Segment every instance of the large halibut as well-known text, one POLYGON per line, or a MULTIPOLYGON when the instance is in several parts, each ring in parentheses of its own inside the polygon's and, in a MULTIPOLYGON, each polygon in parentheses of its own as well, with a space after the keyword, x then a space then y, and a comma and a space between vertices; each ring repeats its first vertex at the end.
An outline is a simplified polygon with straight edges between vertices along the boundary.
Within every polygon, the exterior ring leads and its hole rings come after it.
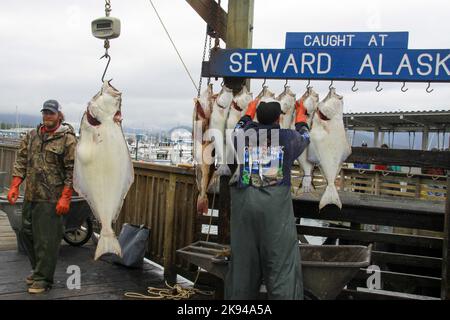
POLYGON ((308 160, 320 163, 320 168, 327 181, 327 186, 319 204, 319 210, 329 204, 333 204, 342 209, 342 205, 335 184, 335 180, 340 170, 342 164, 351 153, 351 148, 346 136, 343 118, 343 97, 337 94, 332 87, 324 100, 319 103, 312 119, 312 127, 310 131, 311 143, 309 151, 313 150, 314 152, 308 152, 308 160), (314 155, 318 159, 312 159, 314 155))
POLYGON ((120 121, 121 93, 110 85, 108 81, 104 81, 100 91, 90 101, 81 121, 80 130, 80 139, 77 145, 74 169, 74 189, 86 199, 96 217, 101 223, 102 227, 99 240, 95 254, 95 260, 106 253, 113 253, 121 257, 121 248, 111 225, 120 213, 125 197, 134 179, 134 173, 133 166, 120 121))

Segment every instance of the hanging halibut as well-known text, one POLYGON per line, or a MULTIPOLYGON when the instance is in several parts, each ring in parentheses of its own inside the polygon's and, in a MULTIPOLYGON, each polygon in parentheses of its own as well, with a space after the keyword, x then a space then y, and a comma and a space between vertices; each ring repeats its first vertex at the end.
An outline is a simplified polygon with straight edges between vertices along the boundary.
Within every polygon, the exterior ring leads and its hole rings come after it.
POLYGON ((351 149, 346 136, 343 120, 343 97, 336 94, 335 89, 331 88, 327 96, 318 105, 312 121, 312 127, 310 133, 312 148, 317 159, 312 159, 314 155, 309 155, 308 160, 319 161, 322 173, 327 181, 327 186, 319 204, 319 210, 329 204, 334 204, 342 209, 342 205, 335 184, 335 180, 340 170, 342 164, 351 153, 351 149))
POLYGON ((74 189, 86 199, 96 217, 101 223, 102 227, 95 255, 96 260, 105 253, 113 253, 121 257, 121 248, 111 225, 120 213, 124 199, 134 179, 134 174, 132 162, 122 129, 120 121, 121 93, 111 86, 108 81, 105 81, 100 91, 90 101, 81 121, 80 130, 80 139, 77 145, 74 169, 74 189))
POLYGON ((238 122, 245 114, 247 110, 248 105, 252 100, 252 94, 248 91, 246 86, 244 85, 240 92, 233 98, 226 125, 226 137, 225 150, 226 164, 221 165, 222 169, 218 169, 225 175, 231 175, 231 172, 228 166, 229 163, 234 163, 235 150, 234 149, 233 134, 232 134, 238 122))
MULTIPOLYGON (((312 175, 314 167, 314 163, 308 161, 308 156, 311 158, 316 158, 313 154, 313 147, 311 146, 313 142, 311 142, 298 159, 298 161, 303 170, 304 174, 302 181, 302 192, 307 193, 312 191, 312 175)), ((308 87, 307 91, 303 95, 300 100, 303 104, 307 112, 308 117, 307 124, 311 130, 311 125, 313 116, 318 104, 319 99, 319 95, 311 88, 313 87, 308 87)))
POLYGON ((229 170, 227 172, 228 166, 220 166, 226 163, 225 156, 225 134, 226 124, 228 116, 233 99, 233 93, 231 89, 223 85, 221 90, 217 96, 213 105, 209 128, 211 133, 210 138, 214 143, 215 149, 215 158, 216 158, 218 167, 215 174, 219 176, 223 175, 227 175, 229 170))
POLYGON ((289 86, 285 86, 284 91, 276 98, 279 102, 281 106, 281 110, 282 112, 280 116, 280 129, 291 129, 294 124, 295 106, 295 94, 290 90, 289 86))
POLYGON ((203 138, 209 128, 209 124, 211 116, 213 104, 215 100, 213 93, 212 84, 209 84, 206 90, 202 93, 200 97, 194 99, 193 128, 194 155, 195 165, 196 182, 199 193, 197 201, 197 213, 208 214, 208 201, 207 192, 213 176, 214 168, 214 159, 212 159, 212 150, 214 146, 213 142, 203 138))

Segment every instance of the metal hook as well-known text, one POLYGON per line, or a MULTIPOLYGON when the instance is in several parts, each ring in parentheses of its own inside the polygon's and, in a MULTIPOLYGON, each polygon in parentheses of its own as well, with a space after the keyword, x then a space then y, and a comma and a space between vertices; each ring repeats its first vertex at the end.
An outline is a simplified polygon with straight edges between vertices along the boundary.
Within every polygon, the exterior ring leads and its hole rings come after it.
POLYGON ((106 52, 101 58, 100 56, 100 59, 104 58, 108 58, 108 61, 105 68, 101 79, 102 83, 104 82, 104 78, 108 68, 111 60, 111 56, 106 52))
POLYGON ((330 90, 334 87, 332 87, 333 83, 333 80, 331 80, 331 82, 329 86, 329 90, 330 90))
POLYGON ((306 89, 307 89, 311 88, 310 84, 311 80, 309 78, 308 80, 308 84, 307 82, 306 89))
POLYGON ((266 78, 264 78, 264 80, 262 84, 262 87, 263 89, 266 83, 266 78))
POLYGON ((404 81, 403 84, 401 88, 401 91, 404 92, 408 91, 410 89, 406 88, 405 87, 406 83, 404 81))
POLYGON ((284 85, 285 90, 288 86, 288 79, 286 79, 286 81, 284 85))
POLYGON ((431 89, 430 91, 431 84, 432 83, 428 82, 428 87, 427 85, 426 92, 429 93, 430 93, 434 91, 434 89, 431 89))
POLYGON ((378 92, 379 92, 383 90, 383 88, 380 88, 380 81, 378 81, 377 87, 374 89, 378 92))
POLYGON ((353 85, 351 89, 353 92, 356 92, 360 89, 356 88, 356 80, 355 80, 353 85))

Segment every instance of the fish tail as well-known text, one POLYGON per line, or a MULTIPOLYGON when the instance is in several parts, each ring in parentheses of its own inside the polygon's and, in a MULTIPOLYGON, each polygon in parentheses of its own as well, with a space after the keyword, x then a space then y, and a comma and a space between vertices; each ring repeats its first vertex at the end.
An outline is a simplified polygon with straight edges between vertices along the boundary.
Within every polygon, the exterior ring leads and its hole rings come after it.
POLYGON ((204 196, 200 195, 199 194, 197 201, 197 212, 200 214, 204 214, 205 216, 208 212, 208 198, 205 194, 204 196))
POLYGON ((120 244, 115 236, 116 235, 112 232, 105 233, 102 231, 98 242, 95 254, 95 260, 96 260, 106 253, 110 253, 115 254, 120 257, 122 257, 121 247, 120 244))
POLYGON ((231 170, 230 170, 228 165, 226 164, 220 164, 218 168, 216 169, 215 174, 218 176, 230 176, 232 175, 231 170))
POLYGON ((320 201, 319 205, 319 209, 321 209, 327 205, 329 204, 333 204, 340 208, 341 209, 342 208, 342 204, 335 185, 333 184, 329 184, 331 185, 327 185, 326 189, 320 201))

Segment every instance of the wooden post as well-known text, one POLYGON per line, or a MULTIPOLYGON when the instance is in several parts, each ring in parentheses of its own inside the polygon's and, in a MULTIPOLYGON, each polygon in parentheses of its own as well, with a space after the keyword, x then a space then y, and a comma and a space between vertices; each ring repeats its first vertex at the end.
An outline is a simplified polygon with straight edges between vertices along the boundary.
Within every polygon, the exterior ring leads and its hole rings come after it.
POLYGON ((380 143, 383 144, 384 142, 385 137, 385 133, 386 132, 382 131, 380 133, 380 143))
POLYGON ((429 127, 427 126, 425 126, 423 130, 422 137, 422 150, 426 150, 425 151, 428 149, 429 131, 429 127))
POLYGON ((170 174, 166 196, 166 212, 165 216, 164 239, 164 247, 163 251, 164 259, 164 277, 167 282, 171 285, 176 284, 176 273, 174 270, 174 260, 175 254, 173 246, 175 234, 174 233, 175 200, 176 182, 176 174, 170 174))
POLYGON ((254 0, 228 0, 228 14, 226 44, 227 48, 252 48, 253 22, 254 0))
MULTIPOLYGON (((250 48, 252 47, 254 0, 228 0, 228 14, 226 40, 227 48, 250 48)), ((229 185, 230 177, 222 176, 220 180, 219 222, 218 223, 219 242, 223 244, 228 244, 230 241, 230 192, 229 185)), ((225 78, 224 83, 230 88, 232 88, 234 93, 239 92, 242 87, 243 83, 242 79, 236 78, 225 78)), ((250 90, 250 84, 248 80, 246 84, 250 90)))
POLYGON ((379 127, 375 127, 374 130, 374 147, 378 148, 380 144, 379 143, 379 127))
MULTIPOLYGON (((253 28, 254 0, 228 0, 228 17, 227 21, 226 44, 227 49, 240 48, 252 48, 253 28)), ((238 93, 242 87, 244 78, 225 78, 224 81, 229 88, 232 88, 234 93, 238 93)), ((250 91, 250 80, 246 80, 245 84, 250 91)))
POLYGON ((450 260, 450 174, 447 170, 447 188, 446 205, 444 227, 443 252, 442 263, 442 274, 441 295, 441 299, 450 300, 450 264, 449 266, 450 260))
POLYGON ((380 172, 376 171, 378 172, 375 172, 374 189, 374 194, 378 196, 379 194, 380 196, 380 184, 381 186, 380 179, 380 172))

